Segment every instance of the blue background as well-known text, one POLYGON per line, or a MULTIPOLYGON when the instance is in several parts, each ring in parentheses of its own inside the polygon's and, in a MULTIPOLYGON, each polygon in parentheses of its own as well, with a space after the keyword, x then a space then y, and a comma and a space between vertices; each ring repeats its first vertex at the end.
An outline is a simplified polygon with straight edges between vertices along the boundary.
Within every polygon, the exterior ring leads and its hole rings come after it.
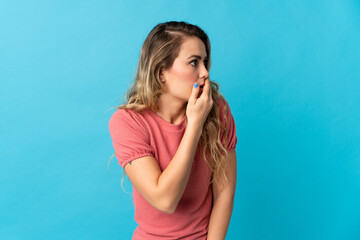
MULTIPOLYGON (((107 169, 108 161, 114 152, 108 130, 108 122, 116 106, 120 104, 135 72, 141 46, 147 34, 157 23, 170 20, 184 20, 202 27, 209 35, 212 45, 212 61, 211 78, 219 83, 235 117, 237 132, 238 177, 236 199, 227 239, 274 239, 354 240, 360 238, 360 2, 354 0, 332 1, 264 1, 44 1, 14 1, 0 1, 0 162, 0 239, 130 239, 135 228, 131 195, 122 191, 120 183, 123 171, 114 157, 107 169)), ((125 178, 125 190, 131 192, 131 182, 125 178)))

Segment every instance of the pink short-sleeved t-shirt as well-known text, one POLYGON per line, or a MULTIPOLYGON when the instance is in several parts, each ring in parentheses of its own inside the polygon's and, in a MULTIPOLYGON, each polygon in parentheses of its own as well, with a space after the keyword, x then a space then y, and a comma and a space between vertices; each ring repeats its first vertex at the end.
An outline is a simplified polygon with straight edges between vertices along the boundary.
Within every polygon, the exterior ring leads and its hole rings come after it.
MULTIPOLYGON (((212 189, 210 184, 211 174, 201 155, 199 147, 195 154, 190 176, 185 191, 174 213, 172 214, 166 214, 156 209, 145 200, 133 186, 133 198, 135 209, 135 220, 138 225, 134 232, 132 239, 136 240, 181 239, 206 239, 212 204, 212 189)), ((140 113, 131 110, 119 109, 112 116, 109 122, 109 129, 118 162, 123 168, 129 162, 145 156, 153 156, 159 164, 161 171, 165 169, 175 154, 183 136, 186 128, 186 114, 179 124, 175 125, 168 122, 163 119, 151 110, 145 110, 140 113)), ((226 145, 229 151, 234 150, 237 142, 235 123, 227 102, 225 102, 227 109, 227 132, 228 140, 226 145)), ((220 113, 220 119, 224 124, 224 114, 222 101, 218 101, 220 113)))

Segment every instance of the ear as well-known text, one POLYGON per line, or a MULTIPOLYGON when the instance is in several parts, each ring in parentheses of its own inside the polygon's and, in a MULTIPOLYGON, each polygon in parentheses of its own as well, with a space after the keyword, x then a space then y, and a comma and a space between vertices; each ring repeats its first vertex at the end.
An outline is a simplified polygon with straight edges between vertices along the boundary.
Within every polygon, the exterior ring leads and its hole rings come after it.
POLYGON ((159 75, 160 79, 164 84, 166 81, 165 75, 163 70, 160 70, 160 74, 159 75))

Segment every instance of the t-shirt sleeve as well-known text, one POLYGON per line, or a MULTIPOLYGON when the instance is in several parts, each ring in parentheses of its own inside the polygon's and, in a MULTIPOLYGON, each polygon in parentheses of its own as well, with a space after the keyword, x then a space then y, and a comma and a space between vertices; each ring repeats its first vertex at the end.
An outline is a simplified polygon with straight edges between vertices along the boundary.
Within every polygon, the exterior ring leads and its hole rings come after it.
POLYGON ((150 146, 149 135, 145 126, 141 121, 138 115, 130 110, 122 109, 118 109, 112 116, 109 121, 109 129, 115 151, 116 157, 120 165, 124 168, 126 164, 133 160, 146 156, 154 156, 154 149, 150 146))
MULTIPOLYGON (((227 101, 225 101, 226 111, 226 120, 227 124, 226 129, 227 141, 226 141, 224 132, 222 135, 222 143, 225 144, 226 147, 229 152, 235 150, 237 142, 236 130, 235 121, 231 111, 229 105, 227 101)), ((224 105, 223 103, 219 103, 220 107, 219 110, 222 111, 221 115, 221 119, 224 124, 225 122, 225 117, 224 119, 225 113, 224 105)))

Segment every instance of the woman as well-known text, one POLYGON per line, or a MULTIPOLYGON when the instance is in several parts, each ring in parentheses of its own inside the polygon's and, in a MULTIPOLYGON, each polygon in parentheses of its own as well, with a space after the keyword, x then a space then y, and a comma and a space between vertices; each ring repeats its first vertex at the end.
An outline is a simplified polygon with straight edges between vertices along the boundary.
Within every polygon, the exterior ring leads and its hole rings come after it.
POLYGON ((109 128, 118 162, 124 169, 133 186, 133 197, 135 208, 135 220, 138 224, 132 239, 225 239, 232 212, 236 180, 236 157, 235 148, 237 140, 234 120, 227 102, 218 92, 218 84, 209 80, 210 56, 210 43, 207 35, 197 26, 182 22, 172 22, 160 23, 151 30, 142 47, 135 81, 127 95, 127 103, 119 107, 110 119, 109 128))

